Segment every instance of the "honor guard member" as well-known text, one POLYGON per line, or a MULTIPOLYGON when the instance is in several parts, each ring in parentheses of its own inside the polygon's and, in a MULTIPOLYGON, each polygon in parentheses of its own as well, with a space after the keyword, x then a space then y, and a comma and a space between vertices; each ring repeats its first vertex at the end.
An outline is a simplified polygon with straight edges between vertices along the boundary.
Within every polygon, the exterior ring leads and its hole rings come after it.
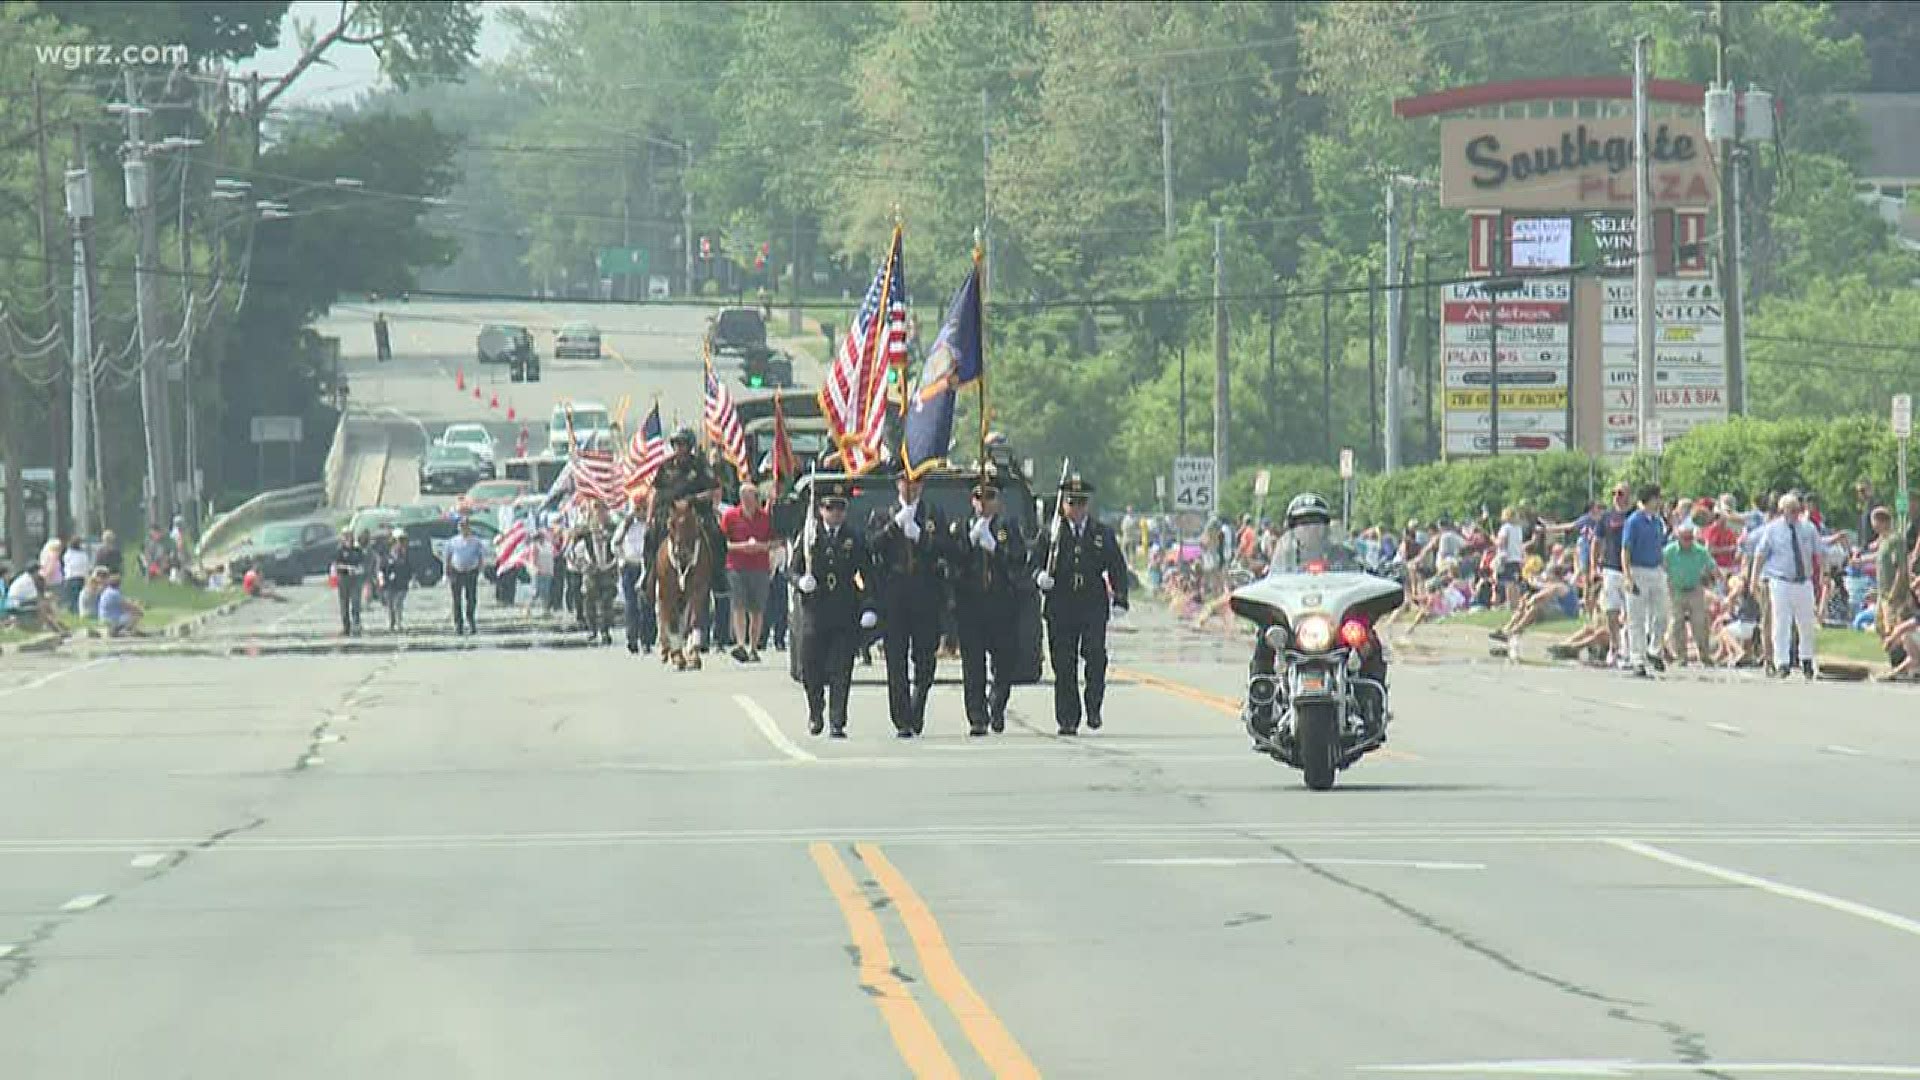
POLYGON ((1109 526, 1091 518, 1089 506, 1094 487, 1075 474, 1060 487, 1061 509, 1047 544, 1035 550, 1035 582, 1045 595, 1044 610, 1050 658, 1055 680, 1055 712, 1060 736, 1076 735, 1083 712, 1079 685, 1079 659, 1085 658, 1085 719, 1090 730, 1101 728, 1107 664, 1106 635, 1110 606, 1124 612, 1128 607, 1128 576, 1117 537, 1109 526))
POLYGON ((614 527, 606 504, 595 503, 580 541, 583 582, 583 608, 590 640, 606 646, 612 642, 610 630, 613 620, 613 608, 617 587, 618 557, 614 539, 614 527))
POLYGON ((848 493, 843 481, 816 481, 819 519, 803 528, 790 553, 788 570, 806 616, 806 634, 794 643, 799 649, 798 664, 808 703, 810 734, 818 736, 830 720, 832 738, 845 738, 853 656, 862 632, 877 626, 877 614, 864 605, 863 586, 871 571, 865 538, 847 520, 848 493))
POLYGON ((1016 621, 1015 579, 1027 566, 1025 545, 1020 533, 1001 512, 999 479, 984 474, 972 489, 972 516, 968 522, 955 522, 950 529, 949 553, 963 670, 964 700, 971 736, 1005 731, 1005 712, 1010 694, 1016 621), (989 658, 993 677, 990 697, 988 687, 989 658))
POLYGON ((674 503, 683 498, 690 499, 703 528, 703 534, 716 552, 724 552, 714 504, 721 486, 705 460, 695 452, 696 438, 691 429, 682 427, 670 436, 671 456, 659 466, 654 479, 655 496, 648 535, 646 569, 650 573, 655 564, 660 537, 664 536, 669 514, 674 503))
POLYGON ((934 682, 947 597, 945 582, 948 529, 944 514, 921 499, 924 485, 900 468, 895 473, 897 501, 888 511, 877 511, 868 531, 878 608, 884 616, 884 648, 891 718, 899 738, 909 738, 922 734, 928 697, 934 682))

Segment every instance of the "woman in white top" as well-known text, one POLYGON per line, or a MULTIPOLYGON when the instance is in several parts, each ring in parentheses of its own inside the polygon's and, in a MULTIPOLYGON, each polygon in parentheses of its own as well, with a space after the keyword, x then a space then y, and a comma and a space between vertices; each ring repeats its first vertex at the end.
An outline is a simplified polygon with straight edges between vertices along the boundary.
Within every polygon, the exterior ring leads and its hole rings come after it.
POLYGON ((88 576, 92 568, 92 559, 81 537, 75 535, 65 546, 61 559, 62 572, 60 588, 69 608, 78 612, 81 594, 86 585, 88 576))

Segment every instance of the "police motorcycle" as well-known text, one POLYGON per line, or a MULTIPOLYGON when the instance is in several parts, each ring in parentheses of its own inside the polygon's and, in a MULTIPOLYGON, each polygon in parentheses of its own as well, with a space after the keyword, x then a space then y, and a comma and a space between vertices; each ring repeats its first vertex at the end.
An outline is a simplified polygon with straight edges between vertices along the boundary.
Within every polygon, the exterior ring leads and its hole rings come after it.
POLYGON ((1385 656, 1373 625, 1404 602, 1404 585, 1370 572, 1351 547, 1336 536, 1326 499, 1309 492, 1296 497, 1287 509, 1286 528, 1266 577, 1230 593, 1232 612, 1256 625, 1257 634, 1242 715, 1256 750, 1303 772, 1306 785, 1315 791, 1332 788, 1336 774, 1385 743, 1390 717, 1385 656))

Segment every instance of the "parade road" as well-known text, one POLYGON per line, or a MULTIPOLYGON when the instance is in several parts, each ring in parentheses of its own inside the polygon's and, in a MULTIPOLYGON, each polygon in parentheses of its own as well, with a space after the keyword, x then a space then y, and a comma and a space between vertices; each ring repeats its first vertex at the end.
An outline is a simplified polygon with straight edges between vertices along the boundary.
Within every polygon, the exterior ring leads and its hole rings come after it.
POLYGON ((433 629, 338 642, 327 589, 313 584, 209 624, 203 636, 8 660, 0 684, 0 1041, 13 1077, 560 1077, 1920 1075, 1911 1004, 1920 993, 1920 821, 1912 794, 1920 753, 1909 695, 1896 688, 1750 681, 1625 682, 1603 674, 1464 664, 1397 667, 1393 740, 1321 795, 1249 747, 1234 718, 1240 648, 1140 612, 1113 634, 1117 671, 1101 733, 1055 737, 1046 687, 1018 690, 1006 735, 968 739, 956 685, 936 689, 924 741, 894 740, 875 668, 858 668, 849 740, 812 739, 782 656, 676 676, 622 650, 550 646, 575 636, 521 628, 486 602, 478 639, 433 629))

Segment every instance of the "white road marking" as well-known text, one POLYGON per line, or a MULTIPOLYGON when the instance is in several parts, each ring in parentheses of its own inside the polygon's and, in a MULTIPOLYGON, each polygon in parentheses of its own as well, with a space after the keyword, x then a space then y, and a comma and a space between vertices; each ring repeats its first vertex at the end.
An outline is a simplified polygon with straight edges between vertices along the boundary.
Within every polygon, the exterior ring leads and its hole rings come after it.
POLYGON ((1830 744, 1822 748, 1826 752, 1847 756, 1865 756, 1864 751, 1840 744, 1830 744))
POLYGON ((1845 899, 1678 855, 1638 841, 1614 838, 1607 841, 1615 847, 1666 864, 1787 898, 1803 901, 1868 920, 1916 936, 1920 936, 1920 921, 1845 899))
POLYGON ((0 944, 0 960, 3 960, 12 955, 16 951, 17 946, 10 944, 0 944))
POLYGON ((769 743, 786 756, 797 761, 810 762, 818 760, 815 755, 793 743, 779 728, 773 717, 752 698, 744 694, 735 694, 734 699, 748 715, 769 743))
POLYGON ((1274 865, 1287 866, 1316 865, 1395 867, 1428 870, 1485 870, 1486 864, 1477 863, 1355 858, 1333 858, 1305 857, 1298 859, 1279 857, 1234 858, 1226 857, 1169 857, 1165 858, 1137 858, 1104 860, 1109 865, 1151 866, 1234 867, 1252 865, 1274 865))
POLYGON ((1364 1072, 1442 1075, 1502 1075, 1592 1077, 1624 1077, 1665 1074, 1696 1075, 1707 1069, 1723 1074, 1840 1075, 1856 1077, 1920 1077, 1920 1066, 1819 1063, 1709 1061, 1700 1063, 1618 1060, 1550 1059, 1416 1064, 1361 1067, 1364 1072))
POLYGON ((168 856, 163 853, 146 853, 134 857, 130 862, 130 866, 137 869, 150 869, 158 866, 165 861, 168 856))
POLYGON ((107 662, 109 658, 99 658, 59 669, 25 683, 0 690, 0 698, 8 697, 44 686, 64 676, 80 671, 96 667, 107 662))
POLYGON ((108 894, 82 894, 72 898, 62 905, 60 910, 67 912, 76 912, 89 910, 105 902, 108 898, 108 894))
POLYGON ((1745 733, 1744 729, 1737 726, 1721 722, 1709 722, 1706 726, 1714 730, 1722 732, 1730 735, 1743 736, 1745 733))

